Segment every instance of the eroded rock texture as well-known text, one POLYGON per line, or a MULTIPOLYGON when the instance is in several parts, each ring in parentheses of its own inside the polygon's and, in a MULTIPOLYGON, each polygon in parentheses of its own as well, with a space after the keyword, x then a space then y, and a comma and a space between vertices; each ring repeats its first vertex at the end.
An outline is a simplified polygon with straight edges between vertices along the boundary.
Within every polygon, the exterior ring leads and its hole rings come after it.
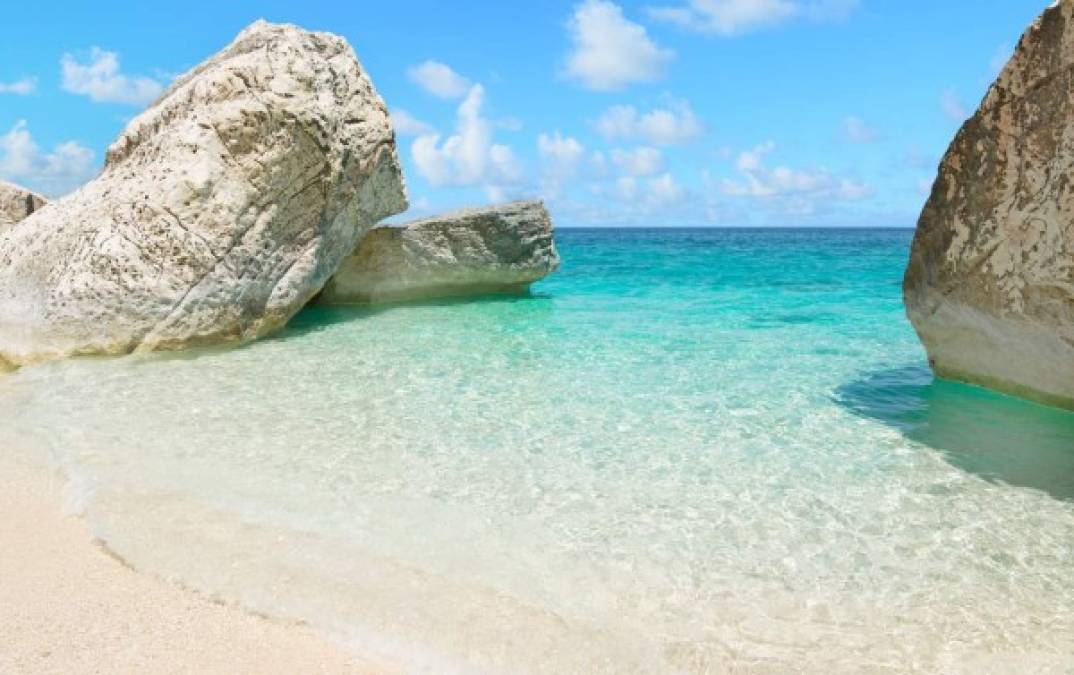
POLYGON ((941 376, 976 383, 1046 402, 1074 408, 1074 0, 1063 0, 1050 7, 1023 36, 1014 55, 988 93, 976 114, 962 127, 941 164, 938 177, 920 220, 903 286, 908 315, 926 347, 934 370, 941 376))
POLYGON ((541 202, 516 202, 486 208, 472 209, 409 223, 399 227, 383 227, 372 230, 362 239, 354 253, 346 259, 321 296, 321 302, 330 304, 375 303, 466 295, 522 292, 531 284, 556 270, 560 261, 554 244, 552 220, 541 202))
POLYGON ((153 105, 132 121, 108 151, 103 172, 94 182, 0 233, 0 364, 17 365, 75 354, 129 352, 253 338, 281 326, 320 290, 364 232, 380 219, 406 209, 405 192, 387 110, 345 40, 333 35, 259 22, 244 30, 229 47, 178 79, 153 105))
POLYGON ((31 191, 16 185, 2 181, 0 181, 0 233, 12 225, 24 219, 45 205, 48 201, 43 197, 31 191))

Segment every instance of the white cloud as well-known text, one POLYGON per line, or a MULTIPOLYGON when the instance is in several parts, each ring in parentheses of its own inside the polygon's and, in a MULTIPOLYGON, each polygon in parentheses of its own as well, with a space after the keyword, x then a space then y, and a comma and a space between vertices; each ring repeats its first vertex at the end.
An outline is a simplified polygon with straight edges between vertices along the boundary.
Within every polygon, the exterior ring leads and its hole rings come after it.
POLYGON ((621 8, 608 0, 587 0, 577 6, 567 25, 573 48, 567 59, 566 75, 592 90, 603 91, 620 90, 634 83, 651 82, 661 78, 666 65, 675 57, 673 52, 656 44, 649 36, 645 28, 625 18, 621 8))
POLYGON ((435 131, 429 124, 417 119, 403 109, 397 109, 391 112, 391 117, 396 133, 401 136, 415 136, 431 134, 435 131))
POLYGON ((472 83, 445 64, 434 60, 428 60, 409 69, 408 76, 411 80, 429 93, 440 98, 449 99, 463 98, 470 91, 472 83))
POLYGON ((770 140, 752 149, 741 152, 736 162, 736 168, 742 172, 747 173, 759 170, 762 166, 764 158, 775 150, 775 142, 770 140))
POLYGON ((771 169, 766 166, 766 160, 776 149, 775 142, 769 141, 754 148, 741 152, 735 164, 740 176, 736 179, 719 182, 719 190, 728 196, 749 198, 772 202, 778 209, 800 214, 813 212, 818 202, 861 200, 871 194, 871 189, 863 183, 846 178, 838 177, 825 168, 798 169, 782 166, 771 169))
POLYGON ((163 90, 163 86, 157 81, 151 78, 142 76, 130 77, 121 73, 118 54, 93 47, 90 53, 90 61, 84 64, 78 62, 71 54, 65 54, 61 60, 62 86, 63 90, 73 93, 87 96, 95 102, 120 103, 135 105, 145 105, 154 100, 163 90))
POLYGON ((557 130, 554 135, 540 134, 537 141, 538 153, 543 163, 541 193, 550 198, 555 198, 559 196, 565 183, 576 176, 583 161, 585 153, 585 148, 578 140, 568 136, 564 136, 557 130))
POLYGON ((562 166, 577 167, 584 154, 584 146, 577 140, 569 136, 565 137, 558 130, 554 135, 540 134, 538 138, 538 151, 540 156, 562 166))
POLYGON ((771 27, 796 19, 807 19, 817 21, 844 19, 859 6, 861 0, 687 0, 686 4, 680 5, 651 7, 648 12, 652 18, 675 24, 687 29, 726 36, 731 36, 771 27))
POLYGON ((649 181, 647 185, 649 199, 652 203, 660 205, 679 202, 685 194, 685 192, 682 187, 678 185, 670 173, 664 173, 664 174, 649 181))
POLYGON ((0 82, 0 94, 28 95, 36 92, 37 83, 37 79, 30 77, 7 83, 0 82))
POLYGON ((684 144, 702 135, 704 128, 700 120, 686 101, 670 99, 666 108, 657 108, 641 114, 634 106, 624 105, 614 106, 606 110, 594 124, 597 131, 607 140, 640 140, 650 144, 663 146, 684 144))
POLYGON ((844 140, 850 143, 859 144, 866 144, 878 141, 881 137, 880 133, 858 117, 850 116, 844 119, 842 123, 842 132, 844 140))
POLYGON ((660 150, 650 147, 643 146, 630 150, 617 149, 612 151, 612 162, 622 171, 631 176, 652 176, 660 172, 663 167, 663 156, 660 150))
POLYGON ((8 133, 0 137, 0 177, 15 182, 53 197, 60 196, 77 188, 93 177, 97 170, 93 151, 77 142, 70 141, 57 145, 51 153, 43 152, 33 139, 25 120, 19 120, 8 133))
POLYGON ((604 195, 651 213, 655 209, 665 208, 682 203, 686 195, 686 191, 678 184, 670 173, 664 173, 656 177, 641 181, 635 176, 623 176, 616 180, 610 193, 598 187, 595 191, 597 195, 604 195))
POLYGON ((480 186, 485 188, 491 199, 501 199, 507 187, 517 185, 523 177, 523 168, 509 147, 493 142, 493 124, 482 115, 484 88, 480 85, 474 85, 458 108, 456 133, 440 143, 440 134, 432 133, 419 136, 412 144, 411 153, 419 173, 434 187, 457 186, 480 186))
POLYGON ((940 105, 941 109, 946 116, 953 121, 961 123, 969 117, 969 113, 964 105, 953 90, 949 89, 941 93, 940 105))

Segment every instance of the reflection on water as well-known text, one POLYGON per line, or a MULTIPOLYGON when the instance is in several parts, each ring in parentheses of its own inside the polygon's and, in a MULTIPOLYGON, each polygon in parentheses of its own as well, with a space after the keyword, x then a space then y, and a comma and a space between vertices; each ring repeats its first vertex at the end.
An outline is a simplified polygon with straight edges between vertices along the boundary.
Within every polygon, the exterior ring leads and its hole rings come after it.
POLYGON ((926 366, 922 365, 879 371, 837 389, 836 400, 855 412, 898 428, 909 438, 944 452, 953 465, 991 480, 1044 491, 1057 498, 1074 502, 1074 413, 1035 404, 980 388, 935 378, 926 366))

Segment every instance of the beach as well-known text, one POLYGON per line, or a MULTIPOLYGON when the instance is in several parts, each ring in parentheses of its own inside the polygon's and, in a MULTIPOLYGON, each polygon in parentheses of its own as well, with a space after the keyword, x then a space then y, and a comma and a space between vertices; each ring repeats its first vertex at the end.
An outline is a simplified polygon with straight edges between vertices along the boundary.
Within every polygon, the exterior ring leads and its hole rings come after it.
MULTIPOLYGON (((310 308, 280 334, 239 348, 60 362, 21 370, 0 380, 0 448, 17 447, 61 470, 70 485, 14 494, 34 507, 11 508, 4 550, 38 550, 46 568, 23 556, 19 564, 49 578, 17 572, 19 598, 89 596, 44 632, 21 614, 7 616, 22 661, 69 643, 113 671, 154 650, 195 652, 206 667, 338 671, 341 654, 314 634, 417 671, 544 672, 1006 672, 1012 662, 1060 674, 1074 659, 1074 576, 1069 543, 1074 540, 1074 415, 933 377, 903 313, 897 279, 911 231, 567 230, 558 235, 566 266, 525 296, 408 304, 377 308, 310 308), (131 598, 132 607, 97 620, 94 609, 111 597, 131 598), (90 531, 140 574, 134 574, 91 544, 90 531), (65 539, 7 543, 43 531, 67 533, 65 539), (108 579, 86 583, 68 572, 92 567, 108 579), (256 620, 229 606, 304 625, 256 620), (149 580, 173 579, 200 596, 149 580), (86 519, 61 519, 61 503, 86 519), (125 627, 132 615, 149 627, 125 627)), ((54 605, 2 598, 4 607, 30 606, 47 618, 54 605)))
POLYGON ((95 541, 84 519, 65 512, 61 477, 5 448, 0 455, 0 513, 0 608, 0 673, 183 672, 214 673, 398 673, 389 663, 359 658, 302 625, 261 617, 168 582, 135 571, 95 541))

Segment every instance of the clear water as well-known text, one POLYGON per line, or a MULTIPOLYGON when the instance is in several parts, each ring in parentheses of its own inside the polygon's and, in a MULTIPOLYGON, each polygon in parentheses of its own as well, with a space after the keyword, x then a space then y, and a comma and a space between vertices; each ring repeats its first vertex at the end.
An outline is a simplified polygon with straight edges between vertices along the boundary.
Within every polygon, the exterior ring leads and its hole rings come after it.
POLYGON ((270 614, 303 619, 338 637, 437 672, 1012 672, 1069 672, 1074 665, 1074 415, 932 378, 902 309, 899 284, 910 241, 910 231, 567 231, 558 235, 565 267, 526 297, 409 305, 373 310, 309 309, 286 334, 236 350, 60 363, 0 379, 3 430, 24 446, 47 447, 72 479, 72 491, 101 539, 135 566, 270 614))

